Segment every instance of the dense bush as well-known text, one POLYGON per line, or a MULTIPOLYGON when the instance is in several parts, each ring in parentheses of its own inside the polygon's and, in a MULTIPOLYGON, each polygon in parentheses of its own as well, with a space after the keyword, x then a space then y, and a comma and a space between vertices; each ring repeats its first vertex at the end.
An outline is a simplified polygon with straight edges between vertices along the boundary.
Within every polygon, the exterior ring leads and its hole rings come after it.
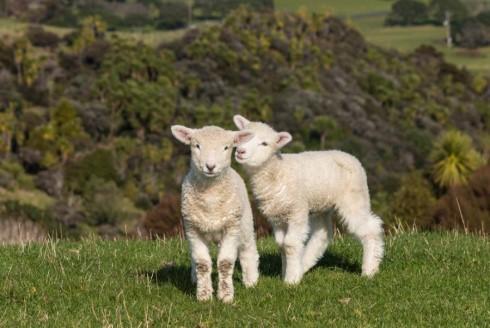
POLYGON ((489 234, 490 230, 490 165, 486 165, 474 173, 470 179, 467 185, 454 187, 449 190, 447 194, 438 201, 433 219, 433 223, 435 227, 446 229, 456 229, 465 231, 489 234))
POLYGON ((156 27, 159 29, 176 29, 184 27, 189 23, 189 9, 187 4, 183 2, 178 1, 174 2, 165 2, 159 5, 159 10, 160 14, 157 23, 156 27))
POLYGON ((476 16, 460 20, 453 21, 452 28, 452 36, 456 45, 468 48, 473 48, 484 47, 490 45, 490 11, 483 12, 476 16))
POLYGON ((429 18, 428 13, 428 8, 426 4, 422 2, 414 0, 399 0, 392 4, 391 11, 385 20, 385 25, 413 25, 426 24, 429 18))
POLYGON ((43 29, 42 26, 32 25, 27 29, 26 36, 34 46, 41 47, 56 47, 60 41, 60 38, 55 33, 49 32, 43 29))
POLYGON ((180 195, 172 194, 167 194, 161 198, 159 204, 147 212, 143 220, 143 224, 142 225, 146 233, 150 237, 163 237, 182 236, 184 235, 180 210, 180 195))
POLYGON ((401 180, 400 188, 394 193, 392 202, 391 203, 391 215, 401 222, 407 225, 422 228, 429 228, 431 223, 431 216, 436 200, 435 196, 432 190, 432 186, 419 172, 406 175, 401 180))
POLYGON ((463 1, 457 0, 431 0, 429 3, 429 14, 432 20, 437 24, 441 24, 445 21, 446 17, 446 12, 449 12, 453 21, 458 21, 464 19, 469 16, 469 12, 463 1))

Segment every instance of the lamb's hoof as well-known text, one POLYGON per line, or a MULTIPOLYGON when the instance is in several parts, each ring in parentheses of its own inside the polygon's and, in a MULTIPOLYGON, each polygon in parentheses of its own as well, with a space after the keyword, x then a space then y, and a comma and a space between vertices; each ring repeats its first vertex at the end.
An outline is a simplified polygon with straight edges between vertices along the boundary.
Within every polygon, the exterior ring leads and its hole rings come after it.
POLYGON ((380 270, 376 269, 372 269, 374 270, 363 270, 362 274, 360 275, 369 279, 373 278, 378 272, 380 270))
POLYGON ((212 292, 212 291, 210 292, 202 293, 198 293, 197 296, 197 300, 200 302, 204 302, 211 301, 213 297, 212 292))
POLYGON ((234 298, 232 294, 229 294, 225 295, 219 296, 219 298, 222 302, 226 304, 230 304, 233 303, 233 298, 234 298))
POLYGON ((257 280, 253 281, 245 281, 243 282, 246 289, 247 288, 252 288, 256 286, 257 284, 257 280))
POLYGON ((298 277, 286 277, 284 280, 285 284, 291 286, 295 286, 299 284, 301 280, 302 277, 300 276, 296 276, 298 277))
POLYGON ((258 282, 258 274, 257 276, 251 279, 245 279, 244 278, 243 283, 246 288, 252 288, 256 286, 258 282))

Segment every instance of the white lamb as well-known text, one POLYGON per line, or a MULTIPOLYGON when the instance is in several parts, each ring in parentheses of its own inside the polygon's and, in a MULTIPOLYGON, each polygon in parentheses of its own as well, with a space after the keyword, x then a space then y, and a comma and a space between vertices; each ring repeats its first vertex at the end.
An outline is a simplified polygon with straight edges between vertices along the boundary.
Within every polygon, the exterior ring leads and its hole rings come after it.
POLYGON ((236 148, 235 159, 244 166, 251 179, 252 190, 262 213, 266 216, 273 227, 275 240, 281 248, 283 275, 284 281, 289 284, 295 284, 300 281, 304 273, 314 266, 323 255, 333 234, 329 210, 333 207, 337 210, 348 230, 361 240, 363 248, 362 275, 372 277, 378 270, 383 254, 383 232, 381 219, 371 212, 369 193, 365 171, 360 163, 355 157, 340 151, 314 151, 295 154, 282 154, 278 151, 293 139, 288 132, 277 132, 265 123, 252 122, 237 114, 233 120, 239 129, 252 132, 254 138, 236 148))
POLYGON ((171 127, 172 133, 178 140, 191 147, 191 167, 182 184, 182 211, 185 233, 190 245, 192 267, 191 271, 193 282, 197 282, 197 299, 201 301, 212 299, 213 290, 211 278, 212 264, 208 244, 213 241, 219 243, 218 262, 219 281, 218 286, 218 298, 224 302, 228 303, 233 301, 234 290, 232 278, 235 262, 238 254, 243 273, 243 282, 246 287, 254 286, 258 279, 258 261, 259 257, 256 246, 252 212, 245 185, 241 177, 230 167, 232 150, 236 146, 252 137, 251 133, 244 131, 232 132, 218 127, 210 126, 199 129, 191 129, 183 126, 176 125, 171 127))

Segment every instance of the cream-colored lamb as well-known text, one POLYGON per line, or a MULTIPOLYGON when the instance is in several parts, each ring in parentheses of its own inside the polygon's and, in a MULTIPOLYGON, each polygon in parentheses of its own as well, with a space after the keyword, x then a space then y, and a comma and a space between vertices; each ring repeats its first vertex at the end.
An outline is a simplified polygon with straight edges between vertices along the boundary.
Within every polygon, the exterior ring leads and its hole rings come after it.
POLYGON ((171 128, 173 134, 178 140, 191 147, 191 167, 182 184, 182 211, 185 233, 190 244, 192 268, 192 280, 197 283, 197 300, 208 300, 212 298, 213 290, 211 278, 212 264, 209 249, 209 242, 219 242, 219 249, 217 266, 219 275, 218 292, 218 298, 224 302, 232 302, 234 293, 232 277, 235 263, 238 254, 243 273, 243 281, 246 287, 254 286, 258 278, 258 256, 253 225, 253 218, 246 188, 242 178, 230 167, 232 150, 236 146, 252 137, 251 133, 242 131, 237 132, 227 131, 218 127, 210 126, 199 129, 192 129, 176 125, 171 128))
POLYGON ((337 210, 348 230, 361 240, 363 248, 362 275, 370 277, 377 273, 383 254, 383 232, 381 219, 371 212, 370 200, 365 171, 360 163, 355 157, 340 151, 314 151, 295 154, 282 154, 278 151, 293 139, 288 132, 277 132, 265 123, 252 122, 237 114, 233 119, 239 129, 252 132, 254 138, 236 148, 235 159, 243 165, 251 178, 252 190, 262 212, 273 226, 274 236, 282 251, 283 277, 287 284, 297 284, 301 279, 303 274, 316 264, 325 251, 333 234, 329 211, 332 207, 337 210))

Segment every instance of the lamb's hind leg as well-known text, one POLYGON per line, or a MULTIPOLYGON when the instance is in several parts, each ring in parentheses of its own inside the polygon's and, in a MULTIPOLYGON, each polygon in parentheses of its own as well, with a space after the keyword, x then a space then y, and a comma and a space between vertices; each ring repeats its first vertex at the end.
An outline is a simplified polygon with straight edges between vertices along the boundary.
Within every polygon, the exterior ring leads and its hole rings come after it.
POLYGON ((353 233, 362 243, 363 249, 362 276, 373 277, 379 270, 379 266, 383 256, 384 251, 383 232, 382 223, 381 219, 370 211, 369 204, 366 206, 353 206, 360 203, 352 200, 349 206, 340 206, 338 209, 349 232, 353 233))
POLYGON ((310 231, 311 231, 309 239, 306 245, 303 257, 303 272, 305 273, 311 269, 319 260, 323 255, 333 237, 332 213, 330 211, 324 214, 326 215, 319 214, 310 216, 310 231))
POLYGON ((276 224, 272 224, 274 237, 275 240, 280 249, 281 255, 281 278, 284 279, 286 267, 286 255, 284 249, 284 239, 286 232, 287 227, 283 224, 275 223, 276 224))

